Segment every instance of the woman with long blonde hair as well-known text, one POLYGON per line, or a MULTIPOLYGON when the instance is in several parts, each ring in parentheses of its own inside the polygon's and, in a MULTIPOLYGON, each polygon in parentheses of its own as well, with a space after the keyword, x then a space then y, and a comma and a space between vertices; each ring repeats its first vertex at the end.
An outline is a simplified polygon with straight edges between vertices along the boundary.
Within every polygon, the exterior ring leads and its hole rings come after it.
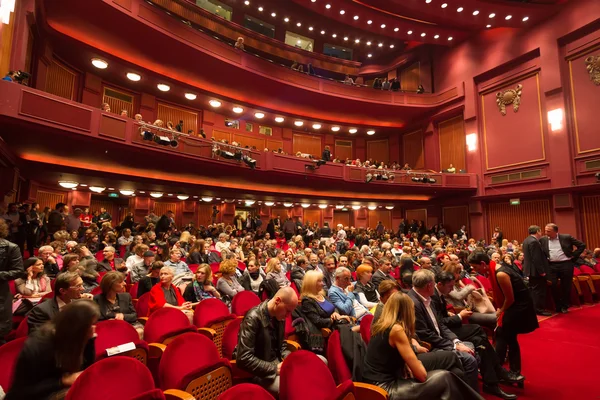
POLYGON ((455 399, 482 399, 475 391, 451 372, 444 370, 427 371, 411 347, 411 339, 414 335, 415 329, 415 318, 414 305, 410 297, 401 292, 397 292, 386 302, 381 316, 372 327, 372 335, 368 346, 364 364, 363 377, 366 382, 377 385, 387 391, 389 400, 401 400, 436 399, 444 400, 455 399))

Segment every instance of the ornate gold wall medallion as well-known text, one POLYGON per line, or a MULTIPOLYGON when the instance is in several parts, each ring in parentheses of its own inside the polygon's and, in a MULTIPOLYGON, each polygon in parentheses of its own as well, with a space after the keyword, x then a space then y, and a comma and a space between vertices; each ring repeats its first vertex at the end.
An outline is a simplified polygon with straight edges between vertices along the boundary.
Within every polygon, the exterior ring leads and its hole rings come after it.
POLYGON ((514 113, 518 111, 521 101, 522 85, 518 84, 515 89, 508 89, 497 93, 496 98, 497 104, 500 111, 503 116, 506 115, 506 106, 511 104, 513 105, 514 113))
POLYGON ((600 56, 590 56, 585 59, 586 69, 588 70, 590 77, 594 84, 600 86, 600 56))

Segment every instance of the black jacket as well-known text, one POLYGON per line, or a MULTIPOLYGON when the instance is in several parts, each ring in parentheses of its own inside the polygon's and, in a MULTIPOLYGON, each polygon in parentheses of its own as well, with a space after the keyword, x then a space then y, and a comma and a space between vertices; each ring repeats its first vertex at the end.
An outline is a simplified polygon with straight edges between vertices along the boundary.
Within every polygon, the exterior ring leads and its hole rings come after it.
POLYGON ((277 365, 291 353, 287 349, 284 341, 285 321, 277 321, 268 315, 267 307, 268 301, 266 301, 248 311, 241 325, 238 337, 238 343, 235 350, 235 357, 238 367, 243 370, 248 372, 257 377, 269 380, 274 380, 277 376, 277 365), (273 344, 269 330, 269 326, 274 323, 275 335, 275 341, 273 344), (272 359, 273 349, 277 358, 272 359))
POLYGON ((447 303, 443 296, 437 292, 437 288, 435 292, 431 297, 432 303, 435 310, 438 320, 451 329, 459 327, 462 325, 462 321, 461 316, 457 314, 453 316, 450 316, 447 309, 447 303))
POLYGON ((395 280, 390 274, 386 274, 382 271, 379 269, 374 273, 373 274, 371 280, 371 282, 377 290, 378 290, 380 283, 384 280, 391 280, 395 281, 395 280))
POLYGON ((150 291, 154 285, 158 283, 159 281, 159 277, 153 278, 149 276, 146 276, 139 280, 138 287, 137 297, 138 299, 144 294, 150 291))
MULTIPOLYGON (((558 234, 559 241, 562 249, 565 255, 573 261, 577 260, 585 249, 587 244, 579 240, 568 234, 558 234), (573 250, 573 247, 576 247, 576 250, 573 250)), ((541 247, 547 259, 549 259, 550 254, 549 251, 549 239, 547 236, 543 236, 540 240, 541 247)))
POLYGON ((42 302, 33 308, 27 315, 27 320, 30 334, 39 328, 45 323, 53 318, 59 311, 58 304, 55 297, 42 302))
POLYGON ((291 281, 293 281, 297 287, 298 291, 301 291, 302 284, 305 273, 305 270, 304 270, 300 267, 296 265, 292 267, 290 274, 291 281))
POLYGON ((12 303, 13 297, 8 282, 22 277, 24 274, 23 262, 19 248, 16 244, 10 242, 4 239, 0 239, 0 338, 10 332, 12 324, 12 303))
POLYGON ((420 340, 430 343, 433 349, 452 350, 454 347, 453 341, 458 337, 445 326, 435 315, 435 305, 431 304, 440 332, 440 334, 437 333, 434 323, 430 317, 428 312, 423 302, 420 297, 412 288, 408 293, 409 296, 413 301, 415 309, 415 315, 416 319, 415 323, 416 333, 419 339, 420 340))
POLYGON ((330 150, 325 149, 322 153, 322 160, 325 161, 330 161, 331 159, 331 154, 330 150))
POLYGON ((523 242, 522 246, 524 255, 523 268, 523 275, 526 277, 538 277, 547 272, 548 268, 548 258, 544 253, 540 242, 536 237, 529 235, 523 242))
POLYGON ((110 304, 104 295, 105 294, 99 294, 94 297, 94 301, 99 305, 100 311, 100 316, 98 320, 99 321, 114 319, 116 313, 123 313, 125 321, 131 324, 137 322, 137 314, 132 302, 131 295, 128 293, 117 293, 117 302, 119 307, 119 311, 112 311, 110 308, 110 304))

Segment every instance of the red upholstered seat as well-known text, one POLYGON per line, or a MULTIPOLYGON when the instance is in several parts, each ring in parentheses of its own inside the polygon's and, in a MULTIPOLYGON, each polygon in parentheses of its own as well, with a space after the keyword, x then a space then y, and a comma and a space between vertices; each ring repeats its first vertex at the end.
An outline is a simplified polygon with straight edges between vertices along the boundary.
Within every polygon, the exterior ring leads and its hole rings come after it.
POLYGON ((133 299, 137 299, 138 288, 139 286, 139 282, 135 282, 137 283, 132 284, 128 291, 132 298, 133 299))
POLYGON ((15 282, 14 280, 9 280, 8 282, 10 291, 13 296, 15 296, 17 294, 15 282))
POLYGON ((213 399, 219 394, 230 388, 232 384, 232 376, 229 361, 220 357, 216 346, 211 340, 202 335, 187 333, 176 338, 167 346, 160 361, 159 370, 159 384, 161 389, 180 389, 192 394, 196 399, 213 399))
POLYGON ((246 268, 246 264, 244 262, 240 261, 238 261, 238 267, 237 267, 240 271, 244 272, 246 268))
POLYGON ((166 399, 165 395, 162 390, 158 389, 154 389, 140 394, 130 399, 131 400, 164 400, 166 399))
POLYGON ((119 258, 125 258, 125 255, 127 251, 127 246, 125 245, 120 245, 119 248, 119 258))
POLYGON ((93 364, 82 373, 69 390, 66 396, 66 400, 75 400, 84 399, 88 400, 125 399, 129 399, 138 395, 155 389, 154 381, 152 375, 145 365, 135 359, 130 357, 115 356, 97 362, 93 364))
POLYGON ((149 313, 149 306, 150 292, 146 292, 148 293, 143 294, 138 300, 135 305, 136 311, 138 318, 145 317, 147 317, 149 313))
POLYGON ((48 293, 43 296, 42 297, 40 301, 41 302, 46 301, 44 300, 52 299, 54 296, 54 292, 50 292, 48 293))
POLYGON ((362 338, 364 342, 368 345, 371 335, 371 326, 373 319, 374 318, 372 314, 367 314, 361 319, 360 324, 360 333, 362 338))
POLYGON ((101 288, 102 287, 98 286, 94 288, 90 293, 93 295, 101 294, 102 292, 101 288))
POLYGON ((482 275, 477 275, 476 278, 481 284, 486 293, 490 293, 492 290, 492 286, 488 278, 482 275))
POLYGON ((104 252, 100 251, 95 254, 96 261, 97 260, 99 262, 103 261, 104 258, 103 253, 104 252))
POLYGON ((145 364, 147 361, 148 347, 147 343, 139 339, 139 336, 135 328, 127 322, 120 320, 108 320, 99 322, 96 326, 96 331, 97 337, 95 341, 96 360, 102 359, 107 357, 106 350, 113 347, 132 342, 136 345, 136 349, 120 354, 133 357, 145 364))
POLYGON ((18 338, 27 337, 29 333, 28 322, 28 318, 29 317, 25 316, 18 326, 15 332, 15 338, 18 338))
POLYGON ((222 393, 216 400, 273 400, 276 399, 267 391, 263 388, 257 385, 248 383, 243 383, 235 386, 222 393))
POLYGON ((176 336, 189 332, 196 332, 195 327, 191 325, 187 316, 180 310, 173 308, 161 308, 151 315, 145 325, 144 332, 145 341, 149 343, 162 343, 167 344, 176 336))
POLYGON ((231 360, 233 356, 233 352, 237 344, 239 331, 243 318, 237 318, 228 324, 224 331, 222 339, 222 356, 227 359, 231 360))
POLYGON ((220 264, 221 263, 215 262, 213 263, 210 264, 210 265, 212 273, 215 274, 219 272, 220 264))
POLYGON ((300 292, 296 284, 293 280, 290 280, 290 286, 294 291, 298 297, 299 299, 300 297, 300 292))
POLYGON ((189 264, 188 266, 193 273, 195 274, 200 264, 189 264))
POLYGON ((0 358, 1 362, 0 373, 0 385, 6 393, 9 389, 12 382, 13 372, 16 365, 17 358, 24 345, 27 337, 23 337, 11 341, 1 346, 0 347, 0 358))
POLYGON ((252 308, 260 304, 261 303, 260 299, 254 292, 250 291, 243 291, 238 293, 233 297, 231 305, 232 309, 232 313, 238 316, 243 316, 252 308))
POLYGON ((333 377, 324 362, 317 357, 314 353, 304 350, 300 350, 290 354, 284 361, 281 370, 279 400, 299 400, 312 399, 327 400, 342 399, 354 392, 354 386, 351 381, 347 381, 338 388, 333 377))
POLYGON ((236 319, 236 315, 230 313, 228 307, 221 301, 217 299, 205 299, 196 307, 194 315, 194 325, 198 328, 208 328, 214 331, 209 334, 217 347, 220 355, 222 350, 222 339, 226 326, 231 322, 236 319))

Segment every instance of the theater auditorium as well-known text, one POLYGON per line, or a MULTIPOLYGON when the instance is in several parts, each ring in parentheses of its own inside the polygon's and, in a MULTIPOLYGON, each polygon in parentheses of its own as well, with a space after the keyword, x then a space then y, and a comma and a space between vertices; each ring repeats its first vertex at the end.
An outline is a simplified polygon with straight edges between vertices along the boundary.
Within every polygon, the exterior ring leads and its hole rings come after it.
POLYGON ((217 400, 246 399, 262 400, 597 399, 600 321, 600 123, 595 117, 600 97, 600 1, 585 0, 0 0, 0 400, 217 400))

